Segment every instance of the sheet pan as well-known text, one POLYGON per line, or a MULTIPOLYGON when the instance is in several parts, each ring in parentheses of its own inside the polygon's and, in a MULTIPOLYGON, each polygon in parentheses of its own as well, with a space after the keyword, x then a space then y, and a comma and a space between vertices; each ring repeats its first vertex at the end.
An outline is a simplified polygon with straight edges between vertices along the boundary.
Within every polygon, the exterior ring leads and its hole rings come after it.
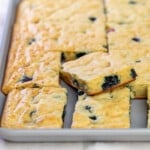
MULTIPOLYGON (((147 121, 146 123, 147 117, 147 107, 146 100, 132 100, 131 103, 131 128, 129 129, 71 129, 70 127, 75 103, 77 99, 76 91, 68 86, 64 83, 62 81, 62 85, 68 89, 68 100, 69 98, 68 104, 66 108, 67 112, 64 121, 65 119, 64 127, 61 129, 35 129, 21 130, 23 129, 16 130, 12 129, 0 128, 0 138, 11 141, 20 142, 46 142, 71 141, 78 142, 85 141, 150 141, 150 129, 146 128, 147 121)), ((5 25, 3 29, 2 39, 0 41, 0 76, 0 85, 3 85, 2 84, 4 73, 7 57, 10 41, 11 31, 12 33, 12 28, 15 16, 16 9, 19 2, 19 0, 13 1, 15 0, 10 0, 10 2, 7 10, 7 14, 5 17, 5 25)), ((2 114, 2 112, 6 97, 5 97, 1 91, 0 92, 0 117, 2 114)))

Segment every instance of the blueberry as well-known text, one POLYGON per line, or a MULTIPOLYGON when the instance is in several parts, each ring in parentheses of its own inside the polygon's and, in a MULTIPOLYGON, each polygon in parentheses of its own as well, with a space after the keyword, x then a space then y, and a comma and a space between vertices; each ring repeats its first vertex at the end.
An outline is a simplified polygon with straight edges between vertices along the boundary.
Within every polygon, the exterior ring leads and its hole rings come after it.
POLYGON ((114 76, 106 76, 103 84, 102 85, 102 89, 105 90, 110 88, 114 85, 117 85, 120 81, 117 75, 112 75, 114 76))
POLYGON ((112 76, 106 76, 105 78, 105 82, 113 82, 114 84, 118 83, 118 76, 116 75, 112 76))
POLYGON ((34 42, 37 40, 34 38, 31 39, 33 43, 34 42))
POLYGON ((31 45, 33 43, 29 41, 28 44, 29 45, 31 45))
POLYGON ((80 90, 78 90, 78 95, 80 96, 84 94, 84 91, 80 90))
POLYGON ((88 105, 86 105, 85 108, 87 110, 91 113, 92 113, 92 109, 91 111, 92 107, 88 105))
POLYGON ((131 74, 130 74, 132 78, 134 78, 138 75, 137 74, 134 69, 131 69, 131 74))
POLYGON ((133 5, 137 3, 136 1, 132 0, 130 0, 128 3, 133 5))
POLYGON ((142 60, 138 60, 134 62, 139 63, 142 62, 140 61, 142 60))
POLYGON ((86 55, 86 52, 78 52, 80 53, 76 53, 76 58, 82 57, 82 56, 86 55))
POLYGON ((37 39, 33 38, 28 41, 28 45, 30 45, 36 41, 36 40, 37 39))
POLYGON ((103 90, 105 90, 109 88, 110 88, 109 84, 105 83, 102 85, 103 90))
POLYGON ((97 120, 97 116, 93 115, 94 116, 90 116, 88 117, 92 120, 97 120))
POLYGON ((18 80, 22 82, 22 83, 27 82, 32 80, 32 77, 29 77, 25 75, 23 75, 21 80, 18 80))
POLYGON ((93 22, 95 22, 97 18, 95 17, 89 17, 88 19, 93 22))
POLYGON ((140 38, 136 37, 134 37, 131 39, 135 42, 140 42, 140 38))
POLYGON ((79 87, 79 84, 77 80, 75 78, 72 83, 73 83, 74 86, 79 87))

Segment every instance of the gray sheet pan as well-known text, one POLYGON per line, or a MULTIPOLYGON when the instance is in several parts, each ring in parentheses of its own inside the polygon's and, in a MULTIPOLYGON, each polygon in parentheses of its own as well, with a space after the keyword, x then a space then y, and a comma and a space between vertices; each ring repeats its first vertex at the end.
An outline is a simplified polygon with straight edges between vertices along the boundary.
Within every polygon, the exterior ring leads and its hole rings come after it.
MULTIPOLYGON (((147 117, 147 107, 146 100, 132 100, 131 103, 131 128, 129 129, 70 129, 70 126, 72 118, 71 118, 74 106, 77 98, 76 91, 68 86, 64 83, 62 83, 63 86, 67 88, 69 92, 68 97, 69 101, 67 106, 66 108, 67 112, 64 120, 65 120, 64 128, 62 129, 46 129, 18 130, 2 128, 0 128, 0 138, 11 141, 20 142, 46 142, 51 141, 55 142, 60 141, 76 141, 74 142, 81 141, 150 141, 150 129, 146 128, 147 121, 146 123, 147 117)), ((9 7, 8 6, 7 16, 5 16, 5 26, 3 30, 3 35, 1 41, 0 39, 1 44, 0 51, 0 85, 2 85, 3 78, 6 61, 8 50, 9 49, 10 37, 12 29, 15 13, 17 4, 19 0, 16 1, 10 0, 9 7)), ((5 100, 5 96, 0 91, 0 117, 2 114, 2 112, 5 100)))

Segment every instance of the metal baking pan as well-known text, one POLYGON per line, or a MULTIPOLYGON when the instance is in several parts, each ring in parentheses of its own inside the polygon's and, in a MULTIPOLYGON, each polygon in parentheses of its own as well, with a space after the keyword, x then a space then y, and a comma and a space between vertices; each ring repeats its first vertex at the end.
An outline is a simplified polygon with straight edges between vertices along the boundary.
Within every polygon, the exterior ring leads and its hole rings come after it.
MULTIPOLYGON (((0 138, 11 141, 22 142, 34 142, 67 141, 122 141, 150 141, 150 129, 146 129, 147 119, 147 107, 146 100, 131 100, 131 128, 129 129, 72 129, 70 128, 74 106, 77 99, 76 91, 68 86, 64 83, 61 84, 68 89, 68 98, 69 100, 66 109, 66 115, 64 121, 64 127, 61 129, 22 129, 12 129, 0 128, 0 138)), ((8 51, 9 47, 10 39, 13 23, 15 17, 15 13, 19 0, 16 1, 12 0, 14 1, 10 1, 7 11, 7 16, 5 16, 5 26, 3 29, 3 33, 0 46, 0 85, 3 85, 2 84, 7 56, 8 51)), ((5 101, 5 96, 0 91, 0 116, 1 118, 3 108, 5 101)))

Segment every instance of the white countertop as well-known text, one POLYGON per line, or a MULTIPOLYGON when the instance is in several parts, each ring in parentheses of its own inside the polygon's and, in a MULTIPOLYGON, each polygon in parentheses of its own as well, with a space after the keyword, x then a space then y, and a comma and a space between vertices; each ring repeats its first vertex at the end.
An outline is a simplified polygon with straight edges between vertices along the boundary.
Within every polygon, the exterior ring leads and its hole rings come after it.
MULTIPOLYGON (((13 143, 5 141, 1 139, 0 140, 0 150, 42 150, 48 150, 46 149, 53 150, 90 150, 111 150, 130 150, 128 149, 137 150, 150 150, 150 142, 98 142, 76 143, 13 143)), ((1 26, 2 28, 4 18, 3 17, 5 16, 7 3, 10 0, 0 0, 0 37, 1 35, 1 26)))
POLYGON ((150 143, 146 142, 148 143, 139 142, 141 143, 124 142, 126 143, 109 142, 103 143, 105 142, 96 142, 78 143, 12 143, 6 142, 2 140, 0 140, 0 150, 42 150, 40 149, 45 150, 149 150, 150 148, 150 143))

